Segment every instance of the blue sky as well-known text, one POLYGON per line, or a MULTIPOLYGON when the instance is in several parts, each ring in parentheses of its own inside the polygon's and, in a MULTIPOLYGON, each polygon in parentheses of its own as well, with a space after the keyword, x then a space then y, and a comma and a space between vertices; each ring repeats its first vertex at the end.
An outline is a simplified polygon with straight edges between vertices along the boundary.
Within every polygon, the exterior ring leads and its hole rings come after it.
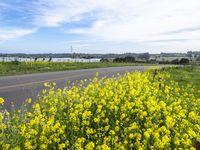
POLYGON ((0 53, 57 53, 70 52, 70 46, 73 46, 75 52, 92 53, 103 53, 148 52, 152 53, 169 52, 185 52, 189 50, 200 50, 200 0, 141 0, 123 0, 125 1, 117 0, 0 0, 0 53))

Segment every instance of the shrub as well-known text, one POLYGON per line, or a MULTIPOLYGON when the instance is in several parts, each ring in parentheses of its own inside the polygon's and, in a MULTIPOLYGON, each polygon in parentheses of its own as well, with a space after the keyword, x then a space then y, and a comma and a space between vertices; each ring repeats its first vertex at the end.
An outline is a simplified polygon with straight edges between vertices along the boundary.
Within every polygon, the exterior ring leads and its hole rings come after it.
POLYGON ((180 63, 178 59, 175 59, 170 62, 173 64, 179 64, 180 63))
POLYGON ((20 63, 17 59, 11 62, 13 66, 14 65, 19 65, 20 63))
POLYGON ((122 58, 124 57, 118 58, 116 58, 112 61, 118 63, 123 63, 121 62, 125 63, 123 62, 130 63, 136 62, 135 61, 135 57, 129 56, 125 56, 127 57, 122 58))
POLYGON ((182 58, 180 61, 180 64, 189 64, 190 60, 189 62, 189 59, 185 58, 182 58))
POLYGON ((109 59, 103 58, 100 60, 100 62, 105 63, 109 62, 109 59))

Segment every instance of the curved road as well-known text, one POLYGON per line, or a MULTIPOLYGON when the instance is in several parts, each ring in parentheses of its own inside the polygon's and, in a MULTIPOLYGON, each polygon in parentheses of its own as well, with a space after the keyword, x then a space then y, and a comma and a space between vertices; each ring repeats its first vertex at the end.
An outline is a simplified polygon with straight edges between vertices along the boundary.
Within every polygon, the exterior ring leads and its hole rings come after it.
POLYGON ((15 103, 14 104, 16 108, 20 108, 21 104, 28 98, 32 98, 34 102, 35 101, 38 94, 40 94, 45 85, 42 85, 46 82, 55 82, 57 83, 57 87, 62 88, 66 87, 65 86, 68 81, 75 82, 77 79, 78 81, 84 79, 93 78, 98 71, 100 79, 102 76, 106 76, 110 77, 118 73, 123 74, 128 71, 133 72, 137 70, 142 71, 149 68, 152 68, 152 66, 132 66, 130 67, 115 67, 105 68, 91 69, 87 69, 68 71, 52 72, 48 73, 44 73, 27 75, 14 76, 0 77, 0 97, 3 97, 5 100, 5 108, 9 110, 11 107, 11 103, 15 103))

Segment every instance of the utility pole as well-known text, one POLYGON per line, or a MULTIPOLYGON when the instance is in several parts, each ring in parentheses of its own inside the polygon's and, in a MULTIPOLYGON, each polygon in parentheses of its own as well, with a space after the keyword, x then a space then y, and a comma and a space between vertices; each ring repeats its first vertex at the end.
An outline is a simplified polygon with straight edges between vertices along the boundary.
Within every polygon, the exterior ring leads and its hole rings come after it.
POLYGON ((72 56, 70 57, 74 58, 73 46, 72 48, 72 46, 70 47, 72 56))

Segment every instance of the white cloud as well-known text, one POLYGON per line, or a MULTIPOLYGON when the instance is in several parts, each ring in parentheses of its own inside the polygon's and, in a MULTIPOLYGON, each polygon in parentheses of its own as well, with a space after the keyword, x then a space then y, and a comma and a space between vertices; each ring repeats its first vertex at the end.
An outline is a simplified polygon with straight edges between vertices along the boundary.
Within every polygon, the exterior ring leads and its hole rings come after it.
POLYGON ((182 36, 187 36, 187 38, 194 39, 200 38, 198 33, 196 31, 184 32, 184 29, 191 28, 195 28, 200 27, 200 20, 198 19, 200 14, 200 1, 196 0, 176 0, 178 1, 170 0, 164 0, 160 1, 156 0, 152 1, 148 0, 139 1, 126 0, 124 1, 117 1, 111 6, 109 10, 104 10, 104 16, 93 23, 92 27, 88 28, 84 28, 74 29, 68 31, 69 33, 82 34, 88 34, 97 37, 101 39, 113 41, 119 41, 142 42, 152 40, 159 40, 179 38, 185 38, 182 36), (166 34, 162 34, 165 32, 169 32, 174 31, 182 29, 182 33, 166 34))
POLYGON ((38 12, 34 21, 35 24, 41 26, 47 26, 51 27, 58 26, 63 23, 68 23, 72 21, 79 21, 83 16, 83 14, 89 12, 97 6, 94 6, 89 4, 93 1, 89 0, 80 0, 76 1, 72 0, 55 0, 57 1, 51 0, 40 0, 34 3, 35 12, 36 11, 38 12))
POLYGON ((19 14, 23 12, 23 11, 26 12, 27 15, 29 13, 23 9, 26 7, 24 4, 18 5, 14 5, 20 3, 20 1, 11 2, 14 4, 12 4, 8 1, 4 1, 6 2, 0 2, 0 42, 4 41, 11 40, 22 37, 23 36, 30 34, 36 31, 38 29, 34 27, 33 28, 29 27, 30 28, 23 28, 22 25, 23 27, 26 23, 27 22, 22 22, 21 25, 22 26, 16 25, 16 22, 12 22, 13 20, 16 21, 20 21, 21 18, 15 18, 18 16, 24 18, 27 16, 22 17, 25 14, 21 15, 23 14, 19 14))
MULTIPOLYGON (((122 0, 51 0, 38 0, 33 3, 31 12, 33 12, 34 16, 33 22, 36 27, 58 27, 64 24, 71 23, 74 21, 79 22, 79 21, 83 22, 89 18, 93 18, 91 23, 87 27, 83 27, 67 29, 66 33, 81 35, 91 39, 96 39, 100 41, 123 42, 157 45, 163 44, 167 45, 174 43, 181 46, 181 44, 184 46, 191 47, 191 45, 200 46, 200 30, 196 30, 200 27, 200 0, 122 0), (185 41, 180 39, 187 39, 185 41)), ((8 37, 13 35, 9 31, 8 37)), ((0 37, 2 40, 2 34, 0 37)), ((80 43, 84 45, 84 42, 80 43)))
POLYGON ((21 37, 32 33, 36 31, 36 29, 0 29, 0 41, 3 41, 15 39, 21 37))

